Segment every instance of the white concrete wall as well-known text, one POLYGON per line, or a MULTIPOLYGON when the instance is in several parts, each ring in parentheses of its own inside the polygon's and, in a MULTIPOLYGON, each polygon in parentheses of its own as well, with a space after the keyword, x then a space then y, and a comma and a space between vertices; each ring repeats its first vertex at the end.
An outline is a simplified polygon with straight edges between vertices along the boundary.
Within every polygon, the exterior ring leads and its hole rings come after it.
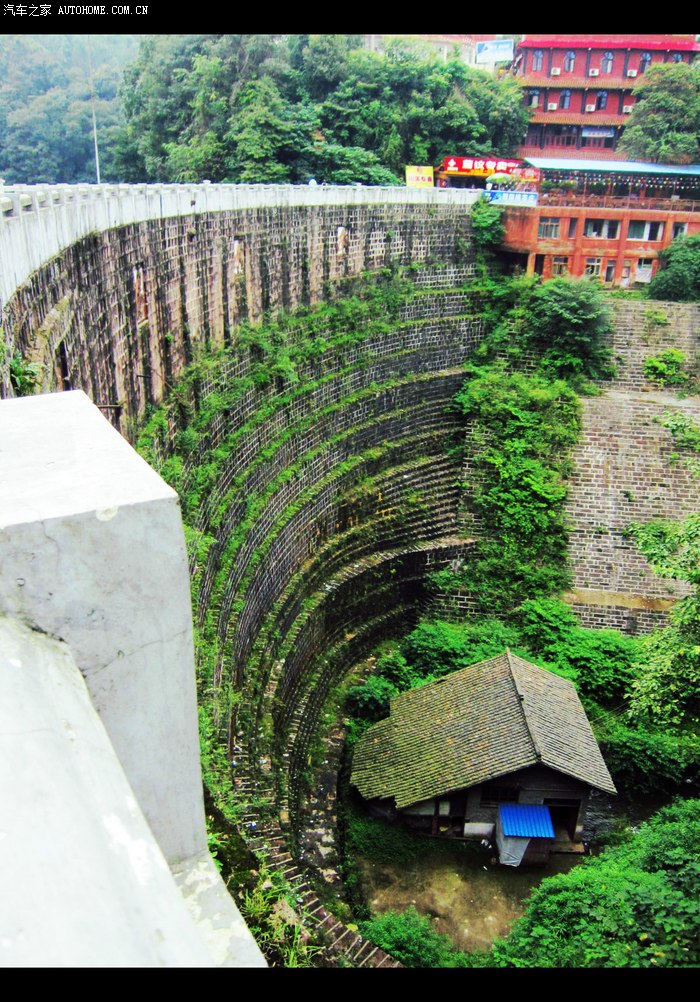
POLYGON ((68 185, 10 186, 0 187, 0 309, 31 274, 61 251, 89 233, 147 220, 199 213, 265 207, 318 206, 344 204, 456 204, 471 205, 481 193, 467 189, 415 189, 402 187, 204 184, 196 185, 68 185))
MULTIPOLYGON (((81 391, 0 401, 0 614, 64 643, 80 669, 111 745, 162 855, 186 891, 187 901, 210 930, 217 963, 264 963, 208 857, 200 770, 189 579, 184 538, 177 496, 110 425, 81 391)), ((65 798, 65 811, 92 814, 87 786, 85 803, 65 798)), ((39 729, 37 763, 52 756, 39 729)), ((28 775, 25 787, 29 799, 37 799, 28 775)), ((26 696, 28 720, 34 696, 29 688, 26 696)), ((6 789, 0 784, 0 803, 7 807, 6 789)), ((76 730, 76 748, 84 741, 80 729, 76 730)), ((85 838, 94 843, 96 835, 86 829, 85 838)), ((9 902, 0 895, 0 912, 9 902)))

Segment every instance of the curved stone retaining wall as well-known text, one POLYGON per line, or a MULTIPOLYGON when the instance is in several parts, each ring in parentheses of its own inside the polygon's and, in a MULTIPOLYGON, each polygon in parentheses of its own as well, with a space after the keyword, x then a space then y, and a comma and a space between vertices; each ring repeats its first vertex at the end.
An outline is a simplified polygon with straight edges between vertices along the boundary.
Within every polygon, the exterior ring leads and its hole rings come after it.
MULTIPOLYGON (((156 465, 167 462, 185 425, 225 391, 227 406, 215 408, 186 460, 181 490, 185 498, 216 455, 215 471, 190 518, 197 535, 211 545, 190 547, 190 567, 197 584, 195 615, 199 627, 212 629, 219 647, 212 688, 233 680, 242 697, 233 722, 237 787, 249 807, 244 825, 252 848, 291 880, 314 920, 330 933, 332 949, 381 966, 391 962, 337 922, 308 886, 299 859, 310 770, 318 757, 318 734, 333 735, 332 695, 350 667, 385 637, 408 628, 425 605, 425 572, 458 560, 469 543, 458 515, 459 467, 448 451, 459 431, 450 403, 462 380, 461 366, 481 337, 481 326, 460 286, 471 273, 469 211, 472 194, 361 189, 244 189, 237 186, 156 188, 114 196, 123 211, 113 226, 111 199, 72 192, 81 232, 73 243, 66 229, 42 239, 56 253, 32 271, 33 258, 18 249, 29 231, 50 233, 47 220, 69 218, 69 202, 42 209, 38 195, 25 206, 13 196, 0 227, 4 263, 16 252, 24 285, 4 274, 5 393, 10 393, 7 357, 38 367, 40 389, 83 388, 126 436, 133 439, 146 416, 202 345, 230 347, 216 370, 204 368, 152 444, 156 465), (421 265, 397 321, 329 332, 324 347, 300 360, 293 375, 256 382, 256 348, 240 334, 241 322, 319 302, 363 273, 421 265)), ((593 432, 581 447, 573 552, 605 569, 599 513, 589 510, 585 496, 599 487, 584 452, 595 444, 593 432)), ((607 599, 578 596, 578 606, 592 621, 610 598, 609 577, 607 599)), ((618 555, 621 523, 605 529, 612 540, 611 565, 627 567, 629 554, 618 555)), ((634 472, 632 459, 621 464, 617 492, 634 472)), ((665 509, 685 511, 683 493, 665 509)), ((605 449, 616 440, 608 429, 605 449)))
MULTIPOLYGON (((165 463, 187 416, 202 410, 223 387, 241 386, 229 406, 216 412, 187 461, 183 484, 194 484, 202 466, 217 448, 226 454, 193 517, 198 533, 214 539, 202 570, 194 615, 200 624, 213 623, 220 651, 213 686, 234 680, 243 697, 235 719, 237 787, 273 805, 272 813, 253 808, 246 831, 253 842, 266 830, 266 846, 254 847, 293 881, 338 950, 383 966, 393 962, 338 924, 314 898, 293 858, 302 826, 310 756, 329 699, 351 665, 382 638, 412 625, 423 604, 425 571, 456 557, 465 544, 457 524, 459 466, 446 453, 459 431, 449 405, 462 380, 461 367, 482 333, 459 286, 471 273, 468 197, 459 200, 373 193, 364 203, 354 188, 342 202, 322 191, 321 204, 253 207, 151 218, 88 234, 36 270, 4 306, 4 336, 10 352, 39 367, 41 390, 80 386, 103 408, 116 426, 133 439, 147 412, 203 345, 231 347, 219 369, 207 371, 157 440, 156 456, 165 463), (322 300, 330 290, 364 271, 422 265, 417 294, 409 298, 395 323, 330 333, 327 348, 299 363, 293 382, 282 377, 255 384, 256 349, 238 338, 239 322, 322 300)), ((189 558, 193 573, 200 570, 195 546, 189 558)))

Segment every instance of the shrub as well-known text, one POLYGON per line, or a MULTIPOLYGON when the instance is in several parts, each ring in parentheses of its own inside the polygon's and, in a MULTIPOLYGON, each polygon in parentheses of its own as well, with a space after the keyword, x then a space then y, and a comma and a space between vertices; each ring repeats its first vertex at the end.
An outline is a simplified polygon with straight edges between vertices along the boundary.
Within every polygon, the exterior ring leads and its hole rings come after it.
POLYGON ((684 386, 690 378, 683 368, 687 361, 686 356, 681 350, 670 348, 656 355, 650 355, 644 360, 643 367, 644 375, 650 380, 661 386, 684 386))
POLYGON ((401 642, 401 652, 418 676, 437 678, 486 659, 502 654, 506 647, 517 645, 517 632, 495 619, 469 625, 457 624, 440 621, 421 624, 401 642))
POLYGON ((398 690, 393 684, 383 677, 373 675, 362 685, 351 687, 348 691, 346 698, 346 703, 348 710, 353 716, 370 721, 377 721, 389 715, 391 698, 397 694, 398 690))
POLYGON ((554 665, 559 673, 575 682, 580 695, 599 702, 608 702, 628 694, 636 661, 639 655, 639 641, 614 630, 591 630, 580 627, 572 610, 567 604, 557 599, 540 599, 525 601, 513 614, 513 620, 517 623, 523 641, 535 653, 554 665))
POLYGON ((611 361, 611 352, 604 342, 612 329, 611 315, 598 284, 587 281, 568 278, 556 278, 541 285, 535 289, 529 308, 531 329, 529 341, 542 355, 542 364, 545 371, 558 378, 579 379, 606 379, 615 373, 611 361))
POLYGON ((458 955, 448 937, 435 931, 429 918, 421 915, 411 906, 401 913, 388 911, 360 925, 360 931, 364 936, 408 967, 423 968, 432 968, 455 967, 458 955))
POLYGON ((653 299, 677 301, 700 301, 700 235, 677 238, 671 245, 659 254, 660 268, 649 285, 649 296, 653 299))
POLYGON ((677 790, 693 777, 697 781, 700 764, 700 746, 695 735, 675 735, 665 730, 632 728, 619 722, 610 724, 598 736, 599 746, 617 787, 627 793, 667 793, 671 790, 677 790))

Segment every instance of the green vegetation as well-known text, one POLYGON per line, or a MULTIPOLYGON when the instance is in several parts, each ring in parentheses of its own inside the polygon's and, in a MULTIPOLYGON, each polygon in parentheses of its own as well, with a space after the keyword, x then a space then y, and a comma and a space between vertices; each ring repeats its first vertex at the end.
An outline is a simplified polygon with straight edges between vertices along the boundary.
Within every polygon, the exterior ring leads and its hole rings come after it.
POLYGON ((669 348, 658 354, 647 356, 644 361, 643 368, 644 375, 653 382, 663 387, 683 387, 689 382, 690 376, 684 368, 687 364, 687 358, 684 352, 674 348, 669 348))
MULTIPOLYGON (((697 163, 700 156, 700 71, 697 64, 652 64, 638 80, 633 91, 635 103, 618 148, 632 159, 657 163, 680 164, 697 163)), ((652 298, 667 298, 657 296, 652 292, 652 298)))
POLYGON ((700 460, 697 455, 700 451, 700 426, 688 415, 680 411, 673 411, 665 410, 660 423, 670 431, 674 444, 681 452, 673 452, 669 457, 671 464, 682 463, 689 470, 693 478, 700 478, 700 460))
POLYGON ((151 37, 143 41, 138 60, 126 71, 123 95, 127 126, 119 152, 124 179, 135 181, 220 181, 266 183, 304 183, 311 177, 326 183, 389 184, 403 182, 405 164, 436 164, 450 149, 461 148, 504 155, 514 151, 527 126, 527 110, 522 106, 520 85, 512 78, 499 80, 452 57, 444 61, 406 42, 395 42, 383 56, 361 48, 361 36, 337 35, 192 35, 151 37))
POLYGON ((93 106, 97 125, 102 180, 121 180, 114 161, 118 134, 124 123, 118 93, 122 69, 137 55, 138 35, 120 35, 30 34, 5 34, 0 39, 0 77, 2 81, 2 100, 0 104, 0 174, 7 183, 57 183, 96 182, 92 124, 93 106), (90 85, 90 60, 92 64, 94 105, 90 85))
POLYGON ((571 872, 546 879, 530 896, 526 915, 518 922, 508 938, 495 945, 489 958, 489 966, 506 967, 589 968, 653 968, 697 967, 700 962, 700 940, 697 935, 700 918, 700 801, 695 800, 667 806, 618 846, 584 862, 571 872))
POLYGON ((15 353, 10 359, 9 368, 10 382, 17 396, 25 396, 30 395, 35 391, 39 377, 40 371, 38 364, 26 361, 19 353, 15 353))
POLYGON ((683 301, 696 302, 700 301, 700 235, 688 237, 679 237, 659 254, 660 268, 650 283, 648 291, 650 298, 660 300, 683 301))
POLYGON ((321 945, 313 940, 303 923, 303 912, 291 886, 280 873, 261 866, 255 884, 243 891, 239 903, 241 911, 251 932, 270 965, 288 968, 311 968, 315 966, 315 958, 322 950, 321 945))
POLYGON ((388 911, 360 924, 360 931, 369 940, 379 946, 406 966, 416 968, 451 968, 464 966, 465 955, 455 950, 448 936, 436 932, 429 918, 419 914, 413 906, 409 906, 406 910, 400 913, 388 911))
POLYGON ((483 276, 474 286, 485 320, 487 336, 466 369, 469 378, 454 403, 466 422, 469 457, 464 485, 465 508, 474 518, 476 540, 460 570, 442 570, 431 575, 432 586, 445 593, 466 590, 481 611, 505 615, 525 599, 559 594, 570 582, 566 556, 568 539, 564 509, 571 450, 580 434, 580 404, 577 392, 594 392, 590 380, 610 377, 614 371, 605 342, 612 320, 598 285, 563 278, 544 283, 528 278, 494 280, 483 276))

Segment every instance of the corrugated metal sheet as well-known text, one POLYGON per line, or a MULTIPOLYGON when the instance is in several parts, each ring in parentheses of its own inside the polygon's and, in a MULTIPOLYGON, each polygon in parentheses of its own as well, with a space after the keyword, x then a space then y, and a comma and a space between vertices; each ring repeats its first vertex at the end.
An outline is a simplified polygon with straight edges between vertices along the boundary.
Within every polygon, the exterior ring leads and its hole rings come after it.
MULTIPOLYGON (((700 164, 696 164, 679 166, 631 161, 586 160, 562 157, 547 157, 531 156, 526 158, 529 164, 542 170, 596 171, 601 172, 669 175, 688 176, 696 176, 700 174, 700 164)), ((584 124, 595 125, 599 124, 598 119, 591 116, 584 124)))
POLYGON ((504 835, 508 837, 545 837, 554 838, 554 833, 549 808, 543 805, 513 804, 500 804, 499 809, 499 815, 504 835))

